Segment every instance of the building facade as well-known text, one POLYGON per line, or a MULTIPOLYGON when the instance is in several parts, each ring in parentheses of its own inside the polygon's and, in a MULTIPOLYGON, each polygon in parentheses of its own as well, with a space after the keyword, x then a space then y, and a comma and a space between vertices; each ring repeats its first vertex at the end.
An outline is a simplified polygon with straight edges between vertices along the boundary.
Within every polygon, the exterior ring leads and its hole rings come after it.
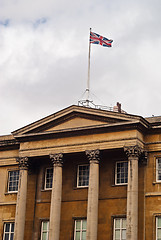
POLYGON ((161 240, 161 117, 144 118, 139 116, 77 106, 73 105, 56 113, 15 131, 10 135, 0 136, 0 240, 100 240, 161 240))

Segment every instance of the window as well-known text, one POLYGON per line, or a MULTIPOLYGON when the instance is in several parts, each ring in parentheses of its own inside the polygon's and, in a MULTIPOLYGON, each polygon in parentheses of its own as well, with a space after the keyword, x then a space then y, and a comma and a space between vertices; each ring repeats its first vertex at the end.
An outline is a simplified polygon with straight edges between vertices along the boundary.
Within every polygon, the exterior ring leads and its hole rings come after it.
POLYGON ((125 162, 116 162, 116 166, 115 177, 115 184, 121 184, 119 185, 123 184, 127 184, 128 180, 128 162, 126 161, 127 162, 123 161, 125 162))
POLYGON ((161 182, 161 158, 157 158, 156 161, 156 181, 157 181, 161 182))
POLYGON ((161 217, 157 217, 156 220, 156 240, 161 240, 161 217))
POLYGON ((42 221, 41 230, 41 240, 48 240, 49 238, 49 221, 42 221))
POLYGON ((126 240, 126 219, 124 218, 117 218, 115 219, 114 220, 114 236, 113 240, 126 240))
POLYGON ((80 165, 78 166, 77 179, 77 187, 84 187, 88 186, 89 182, 89 165, 80 165))
POLYGON ((85 219, 81 219, 79 220, 75 220, 75 227, 74 236, 74 240, 86 240, 86 232, 87 220, 85 219))
POLYGON ((51 189, 52 188, 53 174, 53 168, 47 168, 45 174, 45 189, 51 189))
POLYGON ((13 240, 14 236, 14 223, 5 223, 4 226, 4 233, 3 240, 13 240))
POLYGON ((17 170, 15 171, 9 171, 8 174, 8 192, 17 192, 18 190, 19 176, 19 171, 17 170))

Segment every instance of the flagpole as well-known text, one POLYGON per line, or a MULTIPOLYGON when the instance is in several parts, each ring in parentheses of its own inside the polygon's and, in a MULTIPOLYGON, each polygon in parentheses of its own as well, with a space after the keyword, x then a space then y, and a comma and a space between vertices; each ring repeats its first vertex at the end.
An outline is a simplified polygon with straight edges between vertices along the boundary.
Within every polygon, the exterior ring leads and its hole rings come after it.
POLYGON ((91 43, 94 44, 102 45, 104 47, 112 47, 112 44, 113 40, 108 39, 105 37, 99 35, 99 34, 92 32, 92 28, 90 28, 89 46, 88 61, 88 71, 87 86, 85 91, 83 95, 85 98, 85 99, 78 101, 78 105, 81 104, 83 106, 87 107, 91 106, 92 107, 93 105, 96 106, 93 102, 94 101, 90 100, 90 63, 91 47, 91 43))
MULTIPOLYGON (((86 98, 87 106, 89 106, 89 98, 90 84, 90 58, 91 48, 90 37, 89 40, 89 47, 88 62, 88 73, 87 86, 86 90, 87 96, 86 98)), ((92 30, 90 27, 90 33, 91 35, 91 30, 92 30)))

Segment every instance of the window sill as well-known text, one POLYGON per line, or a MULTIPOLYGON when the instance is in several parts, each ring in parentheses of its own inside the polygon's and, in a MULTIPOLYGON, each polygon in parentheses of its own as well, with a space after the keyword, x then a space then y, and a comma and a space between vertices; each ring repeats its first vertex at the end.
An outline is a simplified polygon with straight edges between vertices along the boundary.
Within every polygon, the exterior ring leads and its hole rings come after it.
POLYGON ((115 187, 119 187, 128 186, 127 182, 126 184, 113 184, 110 186, 115 187))
POLYGON ((13 191, 15 192, 6 192, 4 193, 5 195, 16 194, 19 192, 17 191, 13 191))
POLYGON ((83 186, 79 187, 73 187, 74 191, 75 190, 88 189, 89 186, 83 186))
POLYGON ((41 192, 45 192, 52 191, 52 188, 48 189, 41 189, 41 192))
POLYGON ((152 183, 153 185, 157 184, 161 184, 161 181, 155 181, 152 183))

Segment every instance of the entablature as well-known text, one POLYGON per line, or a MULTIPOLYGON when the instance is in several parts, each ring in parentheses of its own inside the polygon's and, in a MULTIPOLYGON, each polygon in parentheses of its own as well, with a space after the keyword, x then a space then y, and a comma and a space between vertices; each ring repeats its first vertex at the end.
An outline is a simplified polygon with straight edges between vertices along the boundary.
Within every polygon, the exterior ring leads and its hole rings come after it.
POLYGON ((20 156, 38 156, 49 155, 51 152, 54 153, 60 152, 65 153, 83 152, 88 149, 88 150, 97 149, 103 150, 106 149, 117 149, 124 148, 124 146, 138 145, 144 148, 144 143, 142 139, 136 130, 132 130, 134 131, 127 131, 123 133, 121 132, 115 133, 106 133, 94 135, 91 134, 82 136, 72 136, 68 138, 54 139, 43 140, 41 141, 27 142, 21 143, 19 152, 20 156))

